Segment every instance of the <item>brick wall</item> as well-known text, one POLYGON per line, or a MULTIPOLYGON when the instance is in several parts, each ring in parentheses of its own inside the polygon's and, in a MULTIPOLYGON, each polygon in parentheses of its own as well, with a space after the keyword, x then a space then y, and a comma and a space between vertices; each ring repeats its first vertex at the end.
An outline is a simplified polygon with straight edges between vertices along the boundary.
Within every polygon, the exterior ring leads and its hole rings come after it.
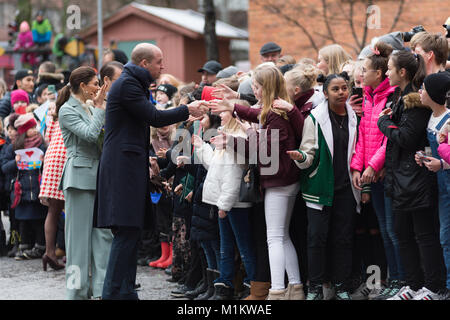
MULTIPOLYGON (((249 0, 249 18, 250 60, 253 68, 260 63, 259 50, 264 43, 271 41, 277 42, 283 49, 283 54, 293 56, 297 59, 304 57, 317 59, 317 50, 313 48, 310 41, 301 28, 295 25, 295 21, 302 25, 312 36, 319 49, 324 46, 335 42, 317 34, 325 35, 329 34, 323 18, 323 11, 322 0, 286 0, 282 1, 268 0, 249 0), (268 13, 267 4, 276 4, 276 9, 268 13), (286 20, 282 15, 286 15, 291 21, 286 20), (282 13, 274 12, 279 9, 282 13), (299 5, 303 9, 298 9, 299 5)), ((430 32, 446 32, 442 25, 450 15, 450 0, 405 0, 402 13, 394 31, 408 31, 414 26, 421 24, 430 32)), ((349 20, 343 16, 349 13, 349 0, 327 0, 328 8, 329 23, 336 42, 342 45, 352 56, 356 58, 358 50, 350 27, 349 20)), ((396 16, 400 1, 386 0, 376 0, 372 2, 380 8, 381 28, 368 30, 366 45, 374 37, 388 33, 396 16)), ((355 32, 360 40, 363 35, 367 5, 367 1, 354 1, 354 19, 355 32)))

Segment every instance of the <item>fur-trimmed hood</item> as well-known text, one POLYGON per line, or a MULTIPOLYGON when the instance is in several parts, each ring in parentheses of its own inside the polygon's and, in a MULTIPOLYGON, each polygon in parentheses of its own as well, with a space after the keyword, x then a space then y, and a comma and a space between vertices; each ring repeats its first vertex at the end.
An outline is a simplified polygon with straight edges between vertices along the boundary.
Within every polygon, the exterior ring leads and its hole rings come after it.
POLYGON ((412 92, 404 96, 403 97, 404 107, 405 111, 407 109, 411 109, 417 107, 430 109, 429 107, 423 104, 422 104, 421 100, 420 95, 418 92, 412 92))
POLYGON ((63 81, 64 79, 64 75, 61 73, 53 73, 43 72, 38 75, 38 82, 40 82, 44 79, 52 79, 60 81, 63 81))

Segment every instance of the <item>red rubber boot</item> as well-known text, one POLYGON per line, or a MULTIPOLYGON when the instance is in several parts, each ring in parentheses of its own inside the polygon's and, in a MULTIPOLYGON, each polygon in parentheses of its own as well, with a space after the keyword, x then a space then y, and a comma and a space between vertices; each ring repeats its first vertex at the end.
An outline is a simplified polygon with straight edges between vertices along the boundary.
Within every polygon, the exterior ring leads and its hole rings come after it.
POLYGON ((165 261, 160 262, 156 265, 159 269, 160 268, 164 269, 168 267, 172 264, 173 256, 173 243, 170 243, 170 250, 169 255, 165 261))
POLYGON ((158 260, 150 262, 148 266, 156 268, 158 263, 163 262, 169 257, 170 250, 168 242, 161 242, 161 256, 158 260))

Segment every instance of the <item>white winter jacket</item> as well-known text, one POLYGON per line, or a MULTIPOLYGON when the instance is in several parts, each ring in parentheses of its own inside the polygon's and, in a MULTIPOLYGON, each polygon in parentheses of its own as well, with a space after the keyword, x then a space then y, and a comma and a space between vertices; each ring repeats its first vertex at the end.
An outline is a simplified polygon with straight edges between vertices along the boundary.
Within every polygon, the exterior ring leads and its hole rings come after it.
MULTIPOLYGON (((195 154, 208 171, 205 179, 203 188, 202 201, 208 204, 217 206, 219 210, 229 211, 233 208, 247 208, 253 205, 250 203, 243 203, 238 201, 239 197, 241 181, 244 170, 247 166, 243 157, 236 154, 233 149, 229 148, 222 150, 214 150, 209 144, 204 142, 200 148, 195 148, 195 154)), ((232 136, 237 136, 246 137, 245 132, 241 131, 232 136)))

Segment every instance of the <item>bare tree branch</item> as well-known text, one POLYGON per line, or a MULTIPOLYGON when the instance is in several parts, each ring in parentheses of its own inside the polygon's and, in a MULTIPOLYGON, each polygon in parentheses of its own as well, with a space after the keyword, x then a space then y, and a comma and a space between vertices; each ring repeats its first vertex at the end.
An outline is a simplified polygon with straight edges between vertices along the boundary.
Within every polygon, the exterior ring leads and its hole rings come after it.
POLYGON ((400 1, 396 16, 395 17, 392 25, 388 33, 389 33, 393 32, 397 24, 400 19, 401 15, 403 11, 403 7, 405 2, 405 0, 400 0, 400 1))
MULTIPOLYGON (((369 14, 366 9, 366 16, 364 25, 364 29, 362 41, 360 44, 360 50, 362 50, 364 48, 367 41, 368 29, 367 21, 369 17, 369 14)), ((368 0, 367 7, 367 8, 373 5, 373 0, 368 0)))
MULTIPOLYGON (((339 40, 339 44, 343 46, 345 46, 353 50, 359 54, 360 51, 358 47, 357 47, 353 44, 348 43, 340 41, 339 40)), ((318 32, 314 32, 314 34, 323 38, 335 42, 333 43, 337 43, 336 41, 329 36, 327 35, 322 34, 318 32)))
POLYGON ((322 2, 323 10, 322 10, 324 22, 326 26, 331 41, 336 42, 332 29, 330 26, 327 12, 328 6, 327 2, 326 0, 322 0, 322 2))
MULTIPOLYGON (((366 9, 375 2, 372 0, 347 0, 349 1, 337 0, 329 1, 325 0, 321 0, 322 9, 315 2, 315 4, 298 1, 284 1, 254 0, 256 4, 268 12, 278 16, 283 20, 299 28, 305 34, 313 48, 318 52, 320 47, 324 44, 330 41, 352 49, 357 55, 365 47, 368 40, 369 30, 367 23, 370 13, 366 10, 365 14, 364 27, 359 27, 359 22, 354 22, 360 17, 359 12, 359 2, 366 6, 366 9), (337 23, 343 23, 348 24, 349 32, 353 36, 354 44, 337 41, 332 25, 337 23), (322 23, 325 25, 326 35, 316 31, 314 27, 322 23), (315 26, 302 21, 297 17, 307 17, 309 21, 314 20, 315 26), (359 36, 359 31, 362 31, 362 36, 359 36), (358 13, 355 17, 356 11, 358 13)), ((392 32, 401 18, 406 1, 404 0, 399 0, 398 8, 392 24, 390 32, 392 32)))
POLYGON ((354 25, 353 16, 354 18, 354 3, 352 0, 349 4, 350 6, 349 23, 352 35, 358 47, 361 47, 360 42, 356 33, 356 31, 354 25))
POLYGON ((313 37, 309 32, 301 23, 282 11, 279 5, 267 4, 262 7, 267 11, 271 13, 276 14, 280 16, 287 21, 293 24, 299 28, 304 32, 311 44, 314 49, 315 49, 318 53, 319 49, 313 37))

